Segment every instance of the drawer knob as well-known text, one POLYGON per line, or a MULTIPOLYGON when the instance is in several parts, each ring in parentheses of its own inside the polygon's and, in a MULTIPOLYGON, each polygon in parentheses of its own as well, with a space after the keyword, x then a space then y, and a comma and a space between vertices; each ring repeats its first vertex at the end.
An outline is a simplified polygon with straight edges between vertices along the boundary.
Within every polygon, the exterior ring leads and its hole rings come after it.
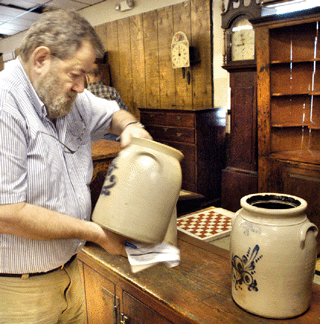
POLYGON ((183 133, 176 133, 177 137, 180 137, 182 134, 183 133))
POLYGON ((177 115, 176 118, 177 120, 181 120, 182 116, 181 115, 177 115))
POLYGON ((167 132, 168 128, 166 127, 163 128, 164 132, 167 132))
POLYGON ((129 318, 123 313, 121 313, 121 315, 120 324, 129 324, 129 318))

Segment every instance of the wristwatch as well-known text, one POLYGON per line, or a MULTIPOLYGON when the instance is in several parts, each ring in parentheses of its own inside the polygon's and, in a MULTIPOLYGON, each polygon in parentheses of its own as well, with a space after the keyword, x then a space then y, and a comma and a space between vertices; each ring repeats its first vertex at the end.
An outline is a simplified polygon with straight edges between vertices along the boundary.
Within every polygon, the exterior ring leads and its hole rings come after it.
POLYGON ((132 121, 134 122, 129 122, 124 128, 123 130, 128 126, 132 124, 136 124, 138 126, 142 128, 145 128, 145 126, 141 123, 137 121, 132 121))

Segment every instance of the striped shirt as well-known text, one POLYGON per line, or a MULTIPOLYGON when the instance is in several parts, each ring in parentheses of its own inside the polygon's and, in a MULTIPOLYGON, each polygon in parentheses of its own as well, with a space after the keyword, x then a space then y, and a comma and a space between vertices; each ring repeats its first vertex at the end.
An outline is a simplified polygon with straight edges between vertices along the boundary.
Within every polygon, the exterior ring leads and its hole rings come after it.
MULTIPOLYGON (((91 212, 90 192, 89 185, 92 177, 93 167, 91 153, 91 140, 102 138, 109 128, 113 113, 119 110, 118 104, 114 101, 109 101, 96 97, 86 90, 77 96, 76 105, 68 115, 62 118, 57 118, 56 128, 46 116, 46 109, 33 88, 18 58, 14 61, 0 73, 0 204, 12 204, 22 202, 36 205, 81 219, 89 220, 91 212), (60 142, 75 150, 79 149, 76 153, 71 154, 60 142)), ((85 242, 76 239, 39 241, 10 235, 0 234, 0 273, 25 273, 44 272, 58 267, 66 262, 81 249, 85 242)))
POLYGON ((87 87, 87 90, 94 94, 94 95, 104 99, 113 100, 117 101, 118 104, 121 109, 128 110, 127 106, 126 106, 117 90, 115 88, 108 86, 104 85, 101 81, 99 82, 94 82, 90 83, 87 87))

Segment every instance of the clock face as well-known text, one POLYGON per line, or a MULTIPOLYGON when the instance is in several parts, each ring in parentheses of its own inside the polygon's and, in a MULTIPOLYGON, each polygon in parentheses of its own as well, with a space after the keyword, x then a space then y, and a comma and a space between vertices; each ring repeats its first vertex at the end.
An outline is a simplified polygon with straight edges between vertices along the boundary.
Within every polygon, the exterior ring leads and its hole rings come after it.
POLYGON ((234 25, 232 29, 231 40, 231 60, 234 61, 250 60, 254 60, 255 56, 255 33, 251 23, 245 18, 240 20, 234 25))
POLYGON ((171 50, 172 62, 173 68, 179 68, 186 67, 190 66, 189 53, 189 46, 186 44, 182 42, 179 42, 174 45, 173 45, 171 50))
POLYGON ((171 47, 172 68, 180 68, 189 67, 190 65, 189 44, 188 40, 186 36, 183 32, 180 31, 175 34, 172 40, 171 47))

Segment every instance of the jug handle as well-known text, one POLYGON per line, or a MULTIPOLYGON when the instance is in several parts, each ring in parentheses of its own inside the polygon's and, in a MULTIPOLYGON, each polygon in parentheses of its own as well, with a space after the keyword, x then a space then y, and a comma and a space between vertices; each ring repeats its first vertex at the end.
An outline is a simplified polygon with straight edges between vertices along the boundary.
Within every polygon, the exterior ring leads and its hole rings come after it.
POLYGON ((231 226, 233 226, 236 219, 242 209, 241 209, 237 211, 233 214, 231 221, 231 226))
POLYGON ((303 249, 305 245, 306 236, 308 231, 311 230, 313 231, 314 237, 315 239, 318 233, 318 229, 317 226, 311 223, 306 223, 302 225, 300 229, 300 247, 303 249))

